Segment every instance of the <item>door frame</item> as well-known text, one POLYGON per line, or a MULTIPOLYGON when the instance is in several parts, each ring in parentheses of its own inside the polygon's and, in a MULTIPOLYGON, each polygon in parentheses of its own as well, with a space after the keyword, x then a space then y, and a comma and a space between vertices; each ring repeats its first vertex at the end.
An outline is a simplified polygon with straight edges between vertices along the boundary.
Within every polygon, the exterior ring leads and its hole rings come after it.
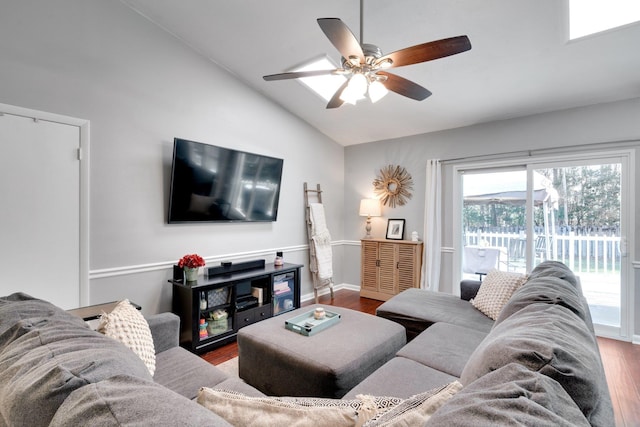
MULTIPOLYGON (((596 335, 627 341, 633 340, 635 295, 633 283, 634 279, 635 239, 635 194, 632 188, 633 178, 636 174, 635 169, 635 148, 614 148, 610 150, 583 150, 572 153, 566 152, 525 157, 517 157, 492 161, 485 161, 453 165, 453 212, 455 220, 453 222, 453 256, 452 265, 454 270, 452 275, 454 292, 459 294, 459 284, 462 277, 461 271, 462 243, 462 176, 464 171, 486 169, 487 171, 517 166, 525 166, 528 174, 528 194, 532 194, 533 185, 530 180, 533 169, 564 162, 571 163, 619 158, 622 164, 621 189, 621 241, 624 248, 621 266, 621 323, 620 328, 594 324, 596 335)), ((527 200, 527 227, 533 227, 531 220, 533 218, 532 201, 527 200)), ((532 265, 532 251, 534 242, 528 238, 527 269, 532 265)))
POLYGON ((5 104, 0 103, 0 114, 5 114, 78 127, 80 136, 78 156, 79 164, 79 216, 80 220, 79 227, 79 275, 78 279, 79 287, 79 299, 81 306, 89 305, 90 298, 89 275, 89 193, 90 130, 90 124, 88 120, 5 104))

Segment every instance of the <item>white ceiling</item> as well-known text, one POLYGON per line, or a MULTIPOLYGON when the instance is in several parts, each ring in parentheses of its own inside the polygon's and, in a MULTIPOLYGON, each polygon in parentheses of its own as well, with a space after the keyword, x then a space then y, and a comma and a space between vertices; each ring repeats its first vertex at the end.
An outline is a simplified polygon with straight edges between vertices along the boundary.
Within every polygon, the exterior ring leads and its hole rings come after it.
POLYGON ((295 80, 265 82, 261 76, 282 72, 318 56, 327 55, 339 64, 340 56, 317 25, 316 18, 338 17, 359 37, 359 0, 122 0, 128 5, 255 89, 339 143, 346 145, 389 139, 579 106, 640 97, 640 23, 635 23, 618 29, 568 42, 568 0, 365 0, 364 5, 364 43, 374 43, 387 53, 424 42, 466 34, 473 45, 470 51, 442 59, 389 70, 429 89, 434 95, 420 102, 392 93, 376 104, 365 101, 331 110, 325 109, 326 102, 295 80))

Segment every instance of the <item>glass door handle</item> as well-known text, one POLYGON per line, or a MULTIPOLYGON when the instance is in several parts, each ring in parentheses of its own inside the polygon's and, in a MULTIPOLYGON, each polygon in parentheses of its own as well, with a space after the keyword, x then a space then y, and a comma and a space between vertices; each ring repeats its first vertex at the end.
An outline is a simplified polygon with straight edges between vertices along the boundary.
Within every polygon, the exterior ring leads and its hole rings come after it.
POLYGON ((628 241, 626 237, 622 236, 620 239, 620 252, 622 257, 626 257, 628 254, 628 241))

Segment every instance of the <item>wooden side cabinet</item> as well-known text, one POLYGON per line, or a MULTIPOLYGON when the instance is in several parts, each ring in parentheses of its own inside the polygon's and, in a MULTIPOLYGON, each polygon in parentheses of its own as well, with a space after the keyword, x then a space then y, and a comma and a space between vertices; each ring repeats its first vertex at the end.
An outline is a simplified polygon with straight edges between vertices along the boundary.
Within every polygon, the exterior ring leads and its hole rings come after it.
POLYGON ((419 288, 420 284, 423 243, 404 240, 368 239, 362 239, 361 244, 361 284, 360 296, 385 301, 400 292, 409 288, 419 288))

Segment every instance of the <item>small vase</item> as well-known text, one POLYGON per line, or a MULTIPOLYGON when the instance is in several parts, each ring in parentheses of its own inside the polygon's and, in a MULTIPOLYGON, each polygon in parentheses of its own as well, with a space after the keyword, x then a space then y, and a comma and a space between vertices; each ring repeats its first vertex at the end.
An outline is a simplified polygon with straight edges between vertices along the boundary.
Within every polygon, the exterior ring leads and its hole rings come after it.
POLYGON ((187 282, 192 282, 197 281, 198 271, 198 267, 193 268, 185 267, 184 268, 185 278, 187 282))

